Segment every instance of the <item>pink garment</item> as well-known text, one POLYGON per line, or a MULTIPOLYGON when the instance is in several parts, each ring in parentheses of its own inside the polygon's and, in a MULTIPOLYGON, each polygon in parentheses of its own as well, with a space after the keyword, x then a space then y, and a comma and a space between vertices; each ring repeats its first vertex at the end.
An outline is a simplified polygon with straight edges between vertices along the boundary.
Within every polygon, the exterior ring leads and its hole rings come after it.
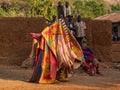
POLYGON ((71 67, 73 64, 74 59, 77 58, 77 57, 73 51, 72 50, 72 43, 70 42, 66 44, 64 40, 64 39, 63 35, 58 35, 58 37, 56 41, 57 45, 56 49, 57 47, 57 54, 58 58, 57 56, 58 64, 58 68, 60 68, 60 66, 63 67, 71 67))

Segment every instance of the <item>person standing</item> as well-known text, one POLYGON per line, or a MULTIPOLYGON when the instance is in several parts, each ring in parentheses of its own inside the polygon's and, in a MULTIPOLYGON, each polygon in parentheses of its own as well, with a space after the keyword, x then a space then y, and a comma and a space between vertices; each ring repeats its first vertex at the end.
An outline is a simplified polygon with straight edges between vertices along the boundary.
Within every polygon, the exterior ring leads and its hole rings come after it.
POLYGON ((64 16, 67 17, 67 16, 71 16, 72 12, 71 14, 71 8, 68 2, 66 2, 64 8, 64 16))
POLYGON ((69 29, 70 29, 71 33, 75 36, 76 35, 74 23, 72 19, 73 16, 69 16, 71 15, 67 16, 67 20, 66 24, 69 29))
POLYGON ((64 7, 62 6, 62 2, 59 1, 58 4, 57 9, 58 19, 62 17, 64 17, 64 7))
POLYGON ((82 16, 78 15, 77 20, 75 23, 76 34, 76 38, 80 45, 81 45, 83 40, 84 40, 86 35, 85 32, 86 26, 85 21, 84 23, 81 19, 81 17, 82 16))

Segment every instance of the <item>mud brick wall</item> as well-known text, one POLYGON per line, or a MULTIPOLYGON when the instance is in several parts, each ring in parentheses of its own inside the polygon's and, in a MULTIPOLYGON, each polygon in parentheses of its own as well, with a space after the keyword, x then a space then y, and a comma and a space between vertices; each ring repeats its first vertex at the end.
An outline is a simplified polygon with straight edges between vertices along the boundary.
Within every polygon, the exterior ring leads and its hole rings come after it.
POLYGON ((83 20, 86 24, 86 32, 85 30, 86 35, 87 43, 89 47, 93 50, 93 37, 92 33, 93 35, 92 30, 92 20, 90 19, 83 19, 83 20))
MULTIPOLYGON (((29 33, 32 32, 41 32, 48 24, 47 25, 44 18, 27 18, 19 17, 15 17, 13 18, 0 18, 0 64, 7 65, 21 65, 21 64, 28 56, 30 52, 31 48, 32 39, 29 33)), ((95 56, 103 61, 111 61, 111 49, 112 45, 111 38, 111 29, 112 25, 110 21, 99 21, 88 19, 83 19, 86 23, 87 28, 86 31, 86 35, 87 41, 89 45, 92 49, 94 52, 95 56)), ((75 19, 74 21, 76 21, 75 19)))
POLYGON ((26 18, 19 17, 15 18, 0 18, 0 64, 11 65, 20 65, 28 56, 30 52, 31 48, 32 39, 29 33, 32 32, 40 32, 47 26, 44 19, 42 18, 26 18))
POLYGON ((112 61, 115 62, 120 63, 120 42, 112 42, 112 61))
POLYGON ((101 59, 103 61, 112 61, 112 56, 111 58, 112 50, 112 25, 111 21, 103 21, 93 20, 92 23, 92 35, 93 39, 92 37, 93 41, 93 45, 94 49, 93 47, 95 57, 101 59))

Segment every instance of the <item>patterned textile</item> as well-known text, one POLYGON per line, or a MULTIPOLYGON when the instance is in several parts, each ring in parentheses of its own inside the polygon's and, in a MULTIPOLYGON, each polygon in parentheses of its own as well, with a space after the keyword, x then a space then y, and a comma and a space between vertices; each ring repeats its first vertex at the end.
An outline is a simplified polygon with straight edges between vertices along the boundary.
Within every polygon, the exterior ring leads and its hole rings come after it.
POLYGON ((81 49, 83 50, 84 57, 87 63, 88 62, 92 62, 93 60, 94 59, 92 50, 89 48, 85 48, 81 49))
POLYGON ((92 50, 89 48, 83 48, 83 50, 82 48, 85 60, 83 62, 83 68, 87 71, 89 75, 94 75, 96 71, 97 74, 100 74, 99 69, 99 63, 96 59, 95 61, 92 50))
POLYGON ((66 26, 65 28, 65 24, 62 20, 57 22, 56 22, 52 25, 48 27, 47 27, 42 31, 40 36, 37 36, 37 35, 33 33, 31 34, 34 39, 35 43, 37 43, 38 44, 36 52, 36 64, 34 68, 32 76, 30 80, 30 82, 43 83, 54 83, 56 79, 62 78, 66 78, 67 75, 65 73, 72 68, 73 65, 75 60, 76 59, 80 61, 83 59, 83 54, 81 48, 78 43, 74 37, 70 32, 66 26), (59 71, 59 78, 56 76, 59 71), (64 75, 62 74, 60 73, 64 73, 64 75))
POLYGON ((86 36, 85 33, 86 26, 85 22, 81 21, 82 22, 75 22, 75 26, 77 26, 76 33, 76 37, 85 37, 86 36))

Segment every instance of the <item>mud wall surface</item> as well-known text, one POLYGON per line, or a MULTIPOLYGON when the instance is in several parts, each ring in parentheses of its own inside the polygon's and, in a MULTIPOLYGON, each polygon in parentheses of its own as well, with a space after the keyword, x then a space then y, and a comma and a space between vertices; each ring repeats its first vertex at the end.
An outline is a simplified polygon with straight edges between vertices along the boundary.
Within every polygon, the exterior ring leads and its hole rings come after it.
POLYGON ((83 21, 85 21, 87 29, 86 27, 86 34, 87 42, 89 46, 93 51, 95 58, 101 59, 101 60, 106 62, 107 61, 112 61, 112 23, 111 21, 103 20, 95 20, 87 19, 83 19, 83 21))
POLYGON ((92 34, 94 53, 95 57, 96 57, 102 60, 103 61, 112 61, 112 56, 111 58, 112 52, 112 22, 110 21, 101 21, 95 20, 93 21, 92 22, 92 34))
POLYGON ((45 20, 42 18, 28 18, 19 17, 15 18, 0 18, 0 64, 13 65, 20 65, 24 59, 25 60, 27 58, 30 52, 31 48, 32 39, 29 33, 32 32, 41 32, 46 26, 45 20))
POLYGON ((113 42, 112 43, 112 61, 115 62, 120 63, 120 42, 118 40, 117 42, 115 41, 113 42))
MULTIPOLYGON (((41 32, 48 24, 47 25, 44 18, 27 18, 19 17, 15 17, 13 18, 0 18, 0 64, 7 65, 21 65, 21 64, 28 56, 30 52, 31 48, 32 39, 29 33, 32 32, 41 32)), ((110 21, 100 21, 88 19, 83 19, 86 23, 87 28, 86 31, 86 35, 87 41, 90 47, 94 52, 95 57, 100 59, 103 61, 110 61, 111 59, 111 53, 112 43, 111 39, 112 37, 111 33, 112 25, 110 21)))

